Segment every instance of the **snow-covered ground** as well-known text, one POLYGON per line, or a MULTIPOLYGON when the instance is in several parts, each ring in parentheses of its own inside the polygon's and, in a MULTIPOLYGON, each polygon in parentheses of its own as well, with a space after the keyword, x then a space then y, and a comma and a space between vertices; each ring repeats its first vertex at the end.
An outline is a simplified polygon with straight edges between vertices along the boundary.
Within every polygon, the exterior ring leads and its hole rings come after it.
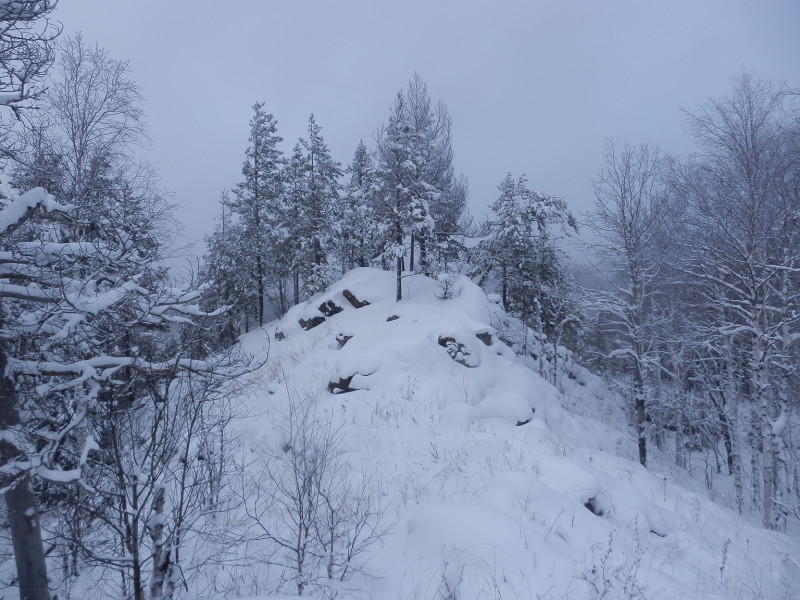
MULTIPOLYGON (((758 528, 702 494, 677 486, 674 478, 645 469, 635 462, 636 449, 612 397, 599 379, 585 372, 575 381, 564 378, 562 393, 535 374, 498 338, 496 328, 503 311, 464 277, 459 297, 442 301, 437 283, 420 275, 403 279, 404 300, 395 303, 394 274, 372 269, 355 269, 326 292, 293 309, 281 320, 243 337, 242 344, 250 354, 269 357, 241 398, 246 416, 233 424, 244 454, 253 457, 286 452, 289 406, 307 406, 319 422, 332 422, 345 451, 342 478, 368 488, 359 490, 382 515, 377 530, 384 533, 362 555, 364 567, 345 583, 326 590, 373 599, 584 598, 800 598, 800 541, 758 528), (324 302, 325 320, 307 331, 299 323, 321 315, 324 302)), ((267 598, 272 592, 294 593, 292 574, 267 563, 273 547, 267 540, 246 546, 253 564, 234 573, 240 595, 267 598)), ((322 596, 326 589, 310 586, 303 593, 322 596)), ((215 586, 203 581, 204 597, 215 586)))

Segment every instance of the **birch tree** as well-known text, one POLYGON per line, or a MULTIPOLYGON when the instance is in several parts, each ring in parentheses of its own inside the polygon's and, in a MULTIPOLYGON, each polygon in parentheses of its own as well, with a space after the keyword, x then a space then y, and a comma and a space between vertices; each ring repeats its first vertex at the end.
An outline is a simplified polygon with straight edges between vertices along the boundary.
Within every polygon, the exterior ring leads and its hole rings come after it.
POLYGON ((654 345, 654 330, 657 313, 654 309, 658 287, 656 283, 665 260, 663 233, 668 211, 663 174, 663 163, 658 150, 648 145, 637 146, 611 141, 605 146, 605 165, 594 182, 595 206, 587 221, 597 238, 594 249, 604 260, 613 291, 596 294, 601 321, 599 325, 607 330, 611 337, 613 346, 608 358, 618 358, 625 364, 630 378, 628 393, 634 417, 639 463, 647 465, 647 417, 650 377, 657 368, 658 360, 654 345))
POLYGON ((730 409, 729 419, 738 421, 738 429, 746 432, 754 506, 760 511, 765 527, 777 528, 780 517, 778 496, 787 483, 779 481, 785 454, 785 431, 789 409, 787 393, 796 374, 790 366, 799 322, 797 275, 800 264, 797 242, 797 193, 798 155, 790 140, 796 133, 796 122, 783 110, 782 97, 772 85, 745 72, 736 77, 733 94, 720 100, 711 100, 694 112, 687 113, 687 120, 702 152, 682 165, 676 184, 686 200, 690 235, 685 270, 702 289, 709 311, 706 332, 717 348, 724 349, 743 374, 742 384, 730 409))

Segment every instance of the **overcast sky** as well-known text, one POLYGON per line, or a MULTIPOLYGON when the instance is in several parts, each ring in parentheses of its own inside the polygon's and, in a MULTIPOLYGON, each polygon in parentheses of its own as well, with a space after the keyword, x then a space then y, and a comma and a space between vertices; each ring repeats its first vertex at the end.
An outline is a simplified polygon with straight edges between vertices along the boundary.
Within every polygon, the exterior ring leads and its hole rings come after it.
POLYGON ((97 42, 116 58, 129 60, 134 79, 142 86, 153 145, 147 157, 158 166, 165 187, 187 208, 180 215, 191 239, 199 240, 213 229, 220 193, 239 182, 253 103, 261 100, 276 117, 287 155, 304 130, 313 111, 334 158, 347 165, 360 138, 371 146, 374 132, 386 119, 394 95, 417 71, 427 83, 432 99, 444 101, 452 118, 456 170, 469 178, 472 212, 480 217, 497 195, 496 187, 506 173, 526 174, 533 189, 565 196, 576 214, 588 210, 593 202, 591 181, 601 166, 602 147, 607 137, 658 144, 664 151, 683 154, 691 150, 680 110, 730 92, 732 76, 744 67, 766 78, 800 87, 800 0, 499 0, 407 1, 357 0, 61 0, 54 16, 63 23, 66 34, 82 31, 86 42, 97 42))

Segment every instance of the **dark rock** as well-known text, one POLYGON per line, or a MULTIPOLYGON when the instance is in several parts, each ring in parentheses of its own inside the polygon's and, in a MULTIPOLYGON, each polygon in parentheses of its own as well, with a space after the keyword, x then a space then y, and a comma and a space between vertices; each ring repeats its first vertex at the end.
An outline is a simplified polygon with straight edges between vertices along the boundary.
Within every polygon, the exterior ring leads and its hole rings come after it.
POLYGON ((450 337, 439 336, 438 340, 438 344, 446 349, 449 356, 456 362, 470 368, 473 368, 478 365, 472 364, 468 364, 466 357, 471 355, 463 344, 450 337))
POLYGON ((598 516, 602 516, 606 513, 599 506, 597 497, 593 496, 587 500, 587 501, 584 505, 589 511, 598 516))
POLYGON ((274 336, 276 340, 280 341, 286 339, 286 334, 282 331, 277 330, 279 331, 276 331, 274 336))
POLYGON ((305 319, 299 319, 299 323, 301 327, 305 330, 309 330, 319 325, 325 321, 325 317, 321 316, 315 316, 307 320, 305 319))
POLYGON ((486 332, 482 333, 480 333, 476 334, 476 337, 487 346, 491 346, 492 344, 492 337, 490 333, 486 332))
POLYGON ((400 319, 398 315, 393 315, 387 318, 387 322, 388 322, 400 319))
POLYGON ((345 289, 342 293, 347 300, 357 309, 361 308, 370 304, 370 302, 366 301, 362 301, 355 297, 355 295, 349 290, 345 289))
POLYGON ((335 304, 331 299, 327 301, 322 303, 318 308, 326 317, 330 317, 343 311, 343 308, 335 304))
POLYGON ((333 394, 345 393, 355 391, 354 388, 350 388, 350 384, 354 375, 344 378, 340 378, 338 382, 329 382, 328 387, 328 391, 333 394))

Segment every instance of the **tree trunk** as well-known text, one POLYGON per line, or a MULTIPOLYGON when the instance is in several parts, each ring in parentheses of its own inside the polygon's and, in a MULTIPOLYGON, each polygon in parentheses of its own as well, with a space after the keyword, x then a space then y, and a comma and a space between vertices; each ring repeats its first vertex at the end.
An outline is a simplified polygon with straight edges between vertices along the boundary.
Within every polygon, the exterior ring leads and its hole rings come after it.
POLYGON ((402 298, 402 291, 401 287, 402 279, 402 257, 398 256, 396 260, 396 301, 400 301, 402 298))
POLYGON ((264 295, 265 297, 264 282, 265 278, 263 261, 261 256, 257 256, 257 291, 258 295, 256 307, 257 309, 257 317, 260 328, 264 325, 264 295))
POLYGON ((744 505, 744 490, 741 455, 740 453, 738 432, 734 420, 734 426, 731 430, 731 457, 732 473, 734 480, 734 492, 738 513, 743 515, 744 505))
POLYGON ((633 347, 634 351, 633 378, 633 395, 636 423, 637 440, 639 460, 640 464, 646 467, 647 461, 646 434, 646 404, 644 384, 644 379, 640 359, 642 355, 639 345, 634 339, 633 347))
POLYGON ((418 241, 419 245, 419 266, 422 273, 426 275, 430 275, 431 271, 429 263, 426 241, 425 236, 421 236, 418 241))
POLYGON ((641 465, 646 467, 647 463, 646 432, 646 418, 645 401, 642 387, 639 383, 634 389, 635 397, 636 423, 637 429, 637 438, 639 461, 641 465))
MULTIPOLYGON (((37 501, 32 489, 30 476, 26 474, 12 487, 5 493, 5 497, 18 577, 20 600, 50 600, 37 501)), ((0 430, 6 430, 20 422, 17 410, 17 397, 12 380, 6 376, 7 360, 5 349, 0 343, 0 430)), ((3 464, 18 457, 20 452, 14 445, 5 439, 0 442, 0 454, 3 464)), ((5 485, 11 482, 1 482, 5 485)))
POLYGON ((150 588, 150 600, 160 600, 171 595, 169 589, 166 597, 164 593, 170 567, 171 550, 169 544, 164 535, 163 526, 165 498, 165 488, 161 485, 156 491, 152 503, 154 524, 150 529, 150 535, 152 542, 152 553, 153 570, 150 588))
POLYGON ((25 475, 18 484, 6 492, 5 496, 19 582, 20 600, 49 600, 50 596, 47 583, 47 575, 41 533, 38 508, 35 496, 31 488, 31 480, 29 475, 25 475))
POLYGON ((410 242, 410 266, 409 270, 413 272, 415 267, 415 247, 416 237, 412 232, 410 242))
MULTIPOLYGON (((397 257, 396 258, 396 301, 400 301, 402 298, 401 282, 404 263, 404 258, 401 250, 403 246, 403 231, 402 224, 399 220, 399 216, 395 217, 398 219, 395 224, 395 240, 397 257)), ((396 202, 396 210, 398 215, 400 209, 399 198, 396 202)))
POLYGON ((749 429, 747 438, 750 446, 750 465, 752 486, 752 509, 761 510, 761 493, 762 475, 760 467, 760 463, 762 452, 759 422, 757 410, 749 409, 749 429))
POLYGON ((507 282, 508 278, 507 271, 507 266, 503 263, 502 270, 502 297, 503 309, 507 311, 509 310, 507 296, 507 282))

